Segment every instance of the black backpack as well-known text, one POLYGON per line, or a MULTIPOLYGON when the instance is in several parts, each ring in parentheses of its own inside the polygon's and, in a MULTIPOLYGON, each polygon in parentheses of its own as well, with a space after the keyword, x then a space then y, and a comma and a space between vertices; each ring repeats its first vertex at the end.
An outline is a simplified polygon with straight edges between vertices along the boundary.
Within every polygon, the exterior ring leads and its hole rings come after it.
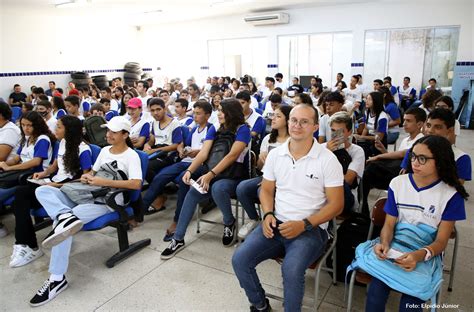
MULTIPOLYGON (((227 130, 222 131, 217 131, 215 138, 207 159, 204 164, 207 170, 208 171, 212 170, 227 154, 229 154, 233 144, 235 141, 235 133, 227 130)), ((217 175, 216 179, 242 179, 247 177, 246 171, 243 163, 234 162, 234 163, 224 170, 224 171, 217 175)))
POLYGON ((92 144, 98 145, 100 147, 104 147, 108 145, 106 138, 107 128, 102 128, 101 125, 108 123, 103 117, 99 116, 91 116, 84 120, 83 125, 85 129, 85 137, 88 142, 92 144))
MULTIPOLYGON (((336 256, 336 281, 345 282, 346 271, 347 267, 354 261, 356 247, 367 240, 368 233, 370 225, 370 219, 359 213, 354 213, 340 225, 337 231, 336 256)), ((332 268, 332 254, 326 259, 326 265, 330 268, 332 268)))

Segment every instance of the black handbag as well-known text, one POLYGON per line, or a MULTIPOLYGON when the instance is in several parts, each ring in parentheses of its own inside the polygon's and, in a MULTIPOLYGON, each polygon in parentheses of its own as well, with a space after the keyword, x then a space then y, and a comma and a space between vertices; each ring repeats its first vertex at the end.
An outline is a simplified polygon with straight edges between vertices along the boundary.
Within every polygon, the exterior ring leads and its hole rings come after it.
MULTIPOLYGON (((230 153, 232 146, 235 141, 235 135, 233 132, 225 130, 226 131, 218 131, 212 145, 208 158, 205 162, 204 166, 205 166, 207 172, 213 169, 226 155, 230 153)), ((248 175, 243 163, 235 162, 227 168, 216 176, 214 180, 223 179, 244 179, 248 175)))
POLYGON ((26 182, 26 180, 30 175, 34 173, 34 169, 28 169, 26 170, 16 170, 6 171, 0 172, 0 188, 5 188, 3 189, 14 187, 26 182))

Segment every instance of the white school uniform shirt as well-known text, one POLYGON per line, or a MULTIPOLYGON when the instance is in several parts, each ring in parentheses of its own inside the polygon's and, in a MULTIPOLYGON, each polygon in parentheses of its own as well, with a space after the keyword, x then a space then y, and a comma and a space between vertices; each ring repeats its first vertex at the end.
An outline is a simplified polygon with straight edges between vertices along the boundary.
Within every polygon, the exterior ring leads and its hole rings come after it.
POLYGON ((148 140, 150 132, 150 123, 144 119, 140 118, 136 123, 131 126, 131 130, 129 134, 130 138, 138 138, 142 136, 145 136, 146 140, 148 140))
MULTIPOLYGON (((133 149, 129 148, 124 152, 120 154, 113 154, 109 151, 112 146, 105 146, 101 151, 93 167, 93 171, 98 172, 103 164, 110 163, 117 160, 117 165, 118 169, 123 171, 127 176, 129 180, 142 180, 142 173, 140 157, 138 155, 133 149)), ((123 204, 123 197, 121 193, 117 198, 117 204, 123 204)))
POLYGON ((51 132, 54 134, 55 132, 57 121, 57 119, 53 116, 48 120, 47 119, 46 123, 51 132))
POLYGON ((192 122, 193 124, 193 118, 189 116, 185 116, 187 117, 180 119, 177 117, 174 118, 179 122, 181 126, 189 126, 192 122))
POLYGON ((331 139, 330 119, 330 117, 327 113, 320 118, 319 125, 320 125, 319 132, 319 136, 323 136, 326 138, 326 142, 329 142, 331 139))
POLYGON ((154 120, 152 126, 152 133, 155 137, 155 144, 163 144, 170 145, 182 142, 181 124, 175 119, 172 120, 165 128, 161 129, 159 121, 154 120))
MULTIPOLYGON (((203 144, 206 140, 214 139, 214 137, 212 137, 212 138, 208 136, 209 130, 216 132, 215 131, 215 127, 211 124, 209 124, 200 131, 199 130, 199 126, 196 126, 192 128, 190 135, 191 133, 190 141, 186 142, 186 146, 190 146, 192 150, 199 150, 202 148, 203 144)), ((182 162, 192 162, 195 158, 187 157, 183 159, 182 158, 182 162)))
POLYGON ((381 112, 378 119, 377 124, 377 129, 374 128, 375 124, 375 120, 376 116, 372 116, 369 112, 366 122, 366 126, 368 130, 368 134, 373 135, 375 135, 377 131, 378 132, 382 132, 386 135, 388 131, 388 122, 389 118, 385 112, 381 112), (385 123, 384 129, 380 129, 382 130, 380 131, 377 130, 384 125, 382 124, 385 123))
POLYGON ((454 132, 456 136, 459 136, 461 133, 461 128, 459 120, 456 119, 455 122, 455 128, 454 132))
POLYGON ((405 96, 409 97, 411 92, 412 92, 413 88, 412 86, 411 88, 411 86, 406 89, 405 90, 403 86, 401 86, 397 89, 398 91, 398 93, 401 97, 405 96))
POLYGON ((399 151, 406 150, 410 149, 416 141, 424 136, 422 133, 418 133, 415 137, 416 138, 411 139, 410 136, 407 137, 402 140, 399 146, 399 151))
MULTIPOLYGON (((271 150, 267 157, 263 170, 263 178, 270 181, 275 181, 276 185, 275 204, 275 215, 277 219, 284 222, 292 220, 301 220, 308 217, 317 212, 326 205, 325 187, 339 187, 343 185, 344 178, 342 168, 335 155, 330 151, 323 147, 314 139, 312 147, 308 154, 295 161, 289 151, 288 141, 278 147, 271 150)), ((319 225, 321 228, 326 229, 328 224, 326 223, 319 225)))
MULTIPOLYGON (((56 175, 52 179, 53 182, 61 182, 67 179, 71 179, 74 177, 66 171, 64 163, 64 156, 66 152, 66 142, 63 138, 60 142, 58 151, 57 160, 58 170, 56 175)), ((79 159, 81 170, 86 170, 91 169, 92 163, 91 164, 92 158, 91 160, 92 155, 90 147, 85 142, 81 142, 79 146, 79 159)))
POLYGON ((13 123, 9 121, 4 126, 0 128, 0 145, 7 145, 11 147, 12 149, 6 160, 10 160, 11 159, 16 155, 17 155, 17 151, 20 145, 21 137, 21 131, 18 126, 17 126, 13 123))
POLYGON ((250 99, 251 97, 251 102, 250 106, 253 110, 254 109, 258 108, 259 104, 255 97, 251 96, 250 99))
POLYGON ((393 216, 398 218, 398 222, 408 223, 413 225, 426 224, 436 229, 442 220, 451 221, 464 220, 466 217, 464 204, 464 200, 454 187, 448 185, 440 180, 437 181, 428 186, 422 188, 418 188, 413 179, 413 174, 409 174, 401 175, 395 178, 390 182, 387 201, 384 208, 385 212, 393 216))
POLYGON ((25 142, 22 146, 20 146, 17 152, 21 159, 22 163, 29 161, 36 157, 40 157, 43 159, 42 163, 34 170, 39 172, 47 169, 50 163, 52 156, 52 147, 51 142, 49 137, 45 135, 40 135, 34 144, 28 144, 29 139, 30 138, 26 137, 25 142))
POLYGON ((147 94, 145 97, 141 97, 139 94, 138 98, 142 101, 142 111, 144 112, 148 112, 148 108, 147 103, 149 98, 150 100, 151 96, 147 94))
POLYGON ((353 103, 357 102, 355 101, 361 102, 362 100, 362 91, 357 87, 354 89, 350 89, 352 88, 348 87, 342 90, 345 95, 346 99, 347 100, 352 102, 353 103))

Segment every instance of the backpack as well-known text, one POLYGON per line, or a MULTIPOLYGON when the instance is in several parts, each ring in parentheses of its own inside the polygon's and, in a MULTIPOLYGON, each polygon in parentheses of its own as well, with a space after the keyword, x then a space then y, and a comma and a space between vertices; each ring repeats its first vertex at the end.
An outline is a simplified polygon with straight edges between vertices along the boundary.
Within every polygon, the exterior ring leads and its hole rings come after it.
MULTIPOLYGON (((209 155, 204 165, 207 172, 213 169, 230 151, 235 140, 235 135, 233 132, 226 130, 222 131, 218 131, 212 145, 209 155)), ((244 167, 243 163, 234 162, 233 164, 228 167, 222 172, 215 177, 215 179, 242 179, 246 177, 246 171, 244 167)))
MULTIPOLYGON (((355 250, 357 246, 367 240, 370 224, 370 220, 362 214, 354 213, 341 224, 337 230, 336 255, 336 281, 345 282, 346 269, 352 262, 355 256, 355 250)), ((326 260, 326 266, 332 268, 332 252, 326 260)))
POLYGON ((88 142, 92 144, 98 145, 100 147, 104 147, 108 145, 106 138, 107 128, 102 128, 101 125, 108 123, 103 117, 99 116, 91 116, 84 120, 83 125, 85 129, 85 136, 88 142))
POLYGON ((30 175, 34 173, 34 169, 28 169, 24 170, 16 170, 4 171, 0 172, 0 188, 6 189, 9 188, 19 185, 23 184, 30 175))
MULTIPOLYGON (((108 197, 117 189, 108 187, 87 185, 80 182, 71 182, 63 185, 60 189, 71 201, 77 204, 106 204, 108 197)), ((117 160, 110 163, 103 164, 95 176, 111 180, 128 180, 127 175, 122 170, 118 169, 117 160)))
MULTIPOLYGON (((418 262, 414 270, 409 272, 406 271, 389 260, 380 261, 373 250, 374 245, 381 240, 378 238, 361 244, 357 247, 355 259, 351 265, 347 268, 347 272, 360 268, 372 276, 382 281, 389 287, 399 292, 418 298, 425 301, 431 299, 431 304, 436 305, 436 296, 441 286, 443 273, 441 255, 434 256, 431 260, 418 262)), ((404 253, 414 251, 430 244, 434 241, 438 230, 425 224, 414 225, 400 222, 395 225, 393 240, 390 247, 404 253)))

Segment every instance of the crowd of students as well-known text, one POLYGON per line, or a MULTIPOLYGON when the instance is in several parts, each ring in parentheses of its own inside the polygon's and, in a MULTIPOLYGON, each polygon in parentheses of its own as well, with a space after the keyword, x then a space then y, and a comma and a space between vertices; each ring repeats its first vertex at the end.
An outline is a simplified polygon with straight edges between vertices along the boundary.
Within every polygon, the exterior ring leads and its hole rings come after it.
MULTIPOLYGON (((140 190, 146 183, 140 216, 162 211, 166 201, 165 188, 170 182, 178 185, 176 209, 173 221, 164 232, 164 240, 170 243, 161 254, 161 259, 169 259, 185 247, 185 233, 199 204, 207 200, 220 208, 223 218, 222 244, 229 247, 239 239, 245 239, 233 255, 232 265, 254 311, 270 311, 269 302, 259 281, 255 268, 261 261, 285 255, 282 267, 286 311, 300 311, 304 290, 305 269, 323 254, 328 237, 328 222, 340 214, 348 215, 356 210, 360 200, 362 213, 369 216, 368 195, 372 188, 389 190, 385 210, 389 216, 374 251, 381 260, 386 258, 397 223, 429 224, 437 233, 425 248, 405 254, 394 262, 407 271, 413 270, 417 263, 442 254, 455 221, 465 219, 464 200, 468 196, 462 185, 471 179, 471 159, 454 144, 460 128, 452 111, 454 106, 450 97, 442 95, 433 78, 417 103, 416 93, 406 76, 401 87, 394 87, 390 77, 374 80, 372 89, 364 84, 361 75, 353 75, 348 87, 339 73, 334 87, 324 87, 321 79, 314 77, 307 92, 294 77, 291 85, 285 83, 281 74, 265 78, 265 84, 258 87, 249 75, 236 80, 229 77, 209 77, 201 88, 190 78, 185 89, 179 79, 173 79, 161 88, 154 87, 153 80, 139 81, 133 86, 123 85, 121 78, 115 78, 109 87, 99 90, 94 85, 78 88, 70 83, 65 94, 51 80, 48 91, 34 86, 31 95, 22 94, 20 85, 15 85, 8 104, 0 101, 0 204, 14 197, 12 206, 15 217, 15 239, 10 264, 12 268, 23 266, 43 255, 34 231, 29 209, 43 207, 54 222, 53 229, 41 243, 44 248, 52 248, 49 271, 51 275, 30 301, 33 307, 47 303, 67 287, 66 273, 73 235, 85 224, 113 210, 108 205, 91 202, 77 204, 63 189, 75 181, 94 186, 140 190), (91 116, 102 116, 105 120, 107 146, 103 148, 94 163, 90 146, 83 138, 83 121, 91 116), (248 215, 248 221, 238 232, 231 202, 236 197, 248 215), (98 174, 110 163, 127 177, 123 180, 114 180, 98 174), (11 174, 21 172, 31 174, 34 182, 22 183, 11 178, 11 174), (388 146, 399 139, 401 125, 409 136, 401 140, 398 151, 388 152, 388 146), (143 172, 135 149, 149 154, 148 168, 143 172), (10 121, 15 105, 23 109, 17 124, 10 121), (359 201, 357 190, 362 184, 363 193, 359 201), (411 204, 419 208, 416 212, 408 211, 411 204), (429 215, 433 205, 437 208, 435 216, 429 215), (443 198, 432 195, 441 190, 443 198), (417 193, 413 198, 406 194, 417 193)), ((375 279, 369 288, 367 306, 384 307, 391 285, 375 279)), ((420 299, 409 295, 402 297, 402 302, 419 303, 420 299)), ((6 227, 0 223, 0 234, 7 235, 6 227)))

